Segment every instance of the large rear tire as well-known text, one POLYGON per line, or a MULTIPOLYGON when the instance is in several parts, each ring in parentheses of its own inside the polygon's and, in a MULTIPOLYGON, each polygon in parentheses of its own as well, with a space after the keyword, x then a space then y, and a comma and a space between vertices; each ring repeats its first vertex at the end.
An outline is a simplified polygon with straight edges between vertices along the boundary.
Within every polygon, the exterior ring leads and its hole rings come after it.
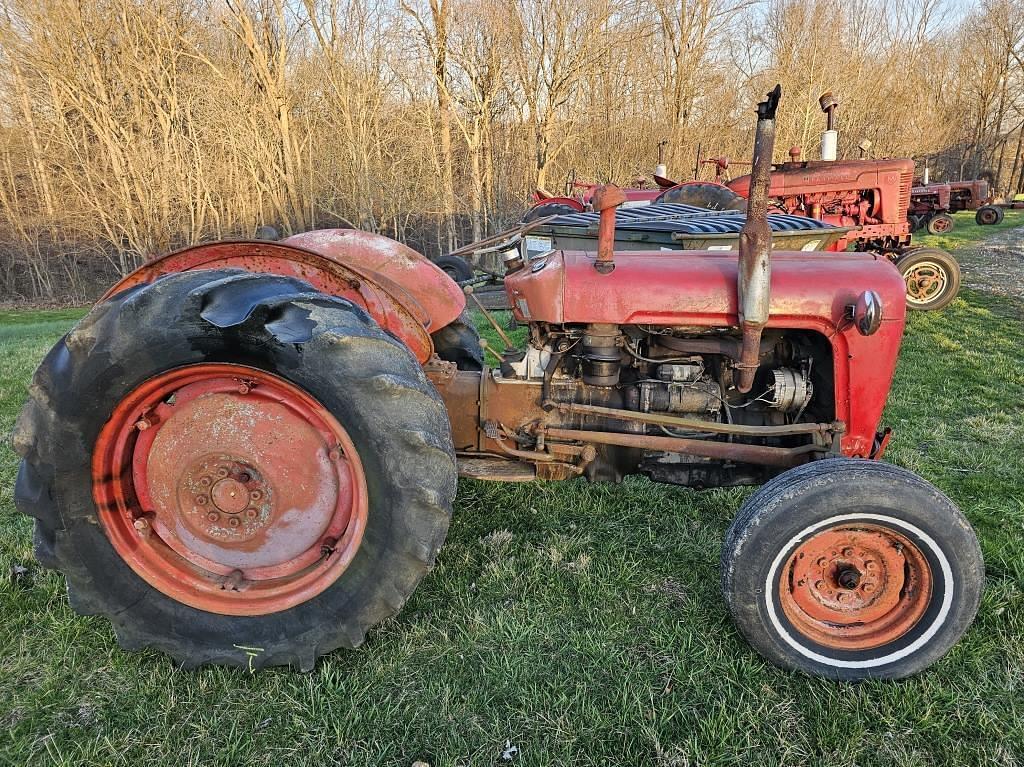
POLYGON ((15 433, 15 446, 22 457, 14 496, 19 510, 35 518, 36 552, 42 564, 65 573, 71 605, 80 613, 108 616, 123 648, 156 647, 187 666, 214 663, 254 668, 288 664, 309 671, 317 657, 336 648, 359 646, 369 628, 397 612, 434 562, 448 528, 457 479, 450 430, 443 403, 411 354, 354 304, 318 293, 298 279, 233 270, 180 272, 125 291, 98 305, 49 353, 37 371, 15 433))
POLYGON ((582 206, 578 208, 563 202, 553 202, 549 203, 539 203, 525 212, 521 220, 522 223, 530 223, 545 218, 553 216, 570 215, 582 212, 581 210, 582 206))
POLYGON ((474 274, 472 266, 464 259, 458 256, 445 255, 437 258, 434 263, 446 273, 454 282, 463 282, 472 279, 474 274))
POLYGON ((906 302, 909 309, 924 311, 936 311, 942 309, 954 300, 960 290, 961 276, 959 264, 953 256, 939 248, 925 247, 912 247, 900 254, 895 262, 907 286, 906 302))
POLYGON ((967 630, 977 612, 984 580, 984 565, 974 530, 953 503, 936 488, 910 472, 891 465, 859 459, 838 458, 810 463, 779 475, 750 497, 740 510, 722 549, 722 589, 732 618, 748 642, 766 658, 781 667, 836 679, 901 678, 920 672, 945 655, 967 630))

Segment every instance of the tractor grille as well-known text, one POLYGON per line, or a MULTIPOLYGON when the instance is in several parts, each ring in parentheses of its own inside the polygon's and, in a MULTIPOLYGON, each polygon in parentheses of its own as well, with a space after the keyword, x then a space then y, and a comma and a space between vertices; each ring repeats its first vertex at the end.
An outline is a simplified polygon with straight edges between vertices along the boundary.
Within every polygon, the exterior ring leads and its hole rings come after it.
POLYGON ((899 214, 904 215, 908 212, 910 205, 912 183, 913 181, 913 171, 905 172, 900 174, 899 195, 899 214))

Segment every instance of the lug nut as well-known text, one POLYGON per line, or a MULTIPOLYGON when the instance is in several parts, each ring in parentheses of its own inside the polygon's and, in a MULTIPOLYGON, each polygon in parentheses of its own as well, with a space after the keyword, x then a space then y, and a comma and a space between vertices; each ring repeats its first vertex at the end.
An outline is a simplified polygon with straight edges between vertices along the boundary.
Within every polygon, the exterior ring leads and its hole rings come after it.
POLYGON ((262 497, 262 493, 258 490, 252 490, 249 494, 250 499, 253 501, 259 501, 262 497))
POLYGON ((240 524, 240 520, 236 517, 229 517, 228 521, 228 525, 232 527, 238 527, 240 524))
POLYGON ((140 532, 148 532, 150 529, 150 523, 145 517, 141 517, 134 520, 133 525, 136 530, 140 532))
POLYGON ((247 508, 244 512, 245 518, 252 520, 256 519, 258 515, 257 509, 253 508, 247 508))
POLYGON ((195 499, 195 503, 201 506, 205 506, 209 501, 208 497, 204 495, 198 495, 195 499))
POLYGON ((216 472, 217 476, 221 478, 226 478, 230 473, 228 467, 219 467, 216 472))
POLYGON ((848 557, 852 557, 854 553, 853 549, 848 547, 843 550, 843 556, 848 557))
POLYGON ((339 461, 342 456, 341 450, 336 447, 330 450, 328 454, 330 460, 335 461, 339 461))
POLYGON ((198 483, 201 487, 209 487, 212 483, 211 478, 207 476, 203 476, 199 478, 198 483))
POLYGON ((220 516, 219 512, 215 511, 210 511, 207 515, 207 519, 211 522, 216 522, 220 520, 220 516))

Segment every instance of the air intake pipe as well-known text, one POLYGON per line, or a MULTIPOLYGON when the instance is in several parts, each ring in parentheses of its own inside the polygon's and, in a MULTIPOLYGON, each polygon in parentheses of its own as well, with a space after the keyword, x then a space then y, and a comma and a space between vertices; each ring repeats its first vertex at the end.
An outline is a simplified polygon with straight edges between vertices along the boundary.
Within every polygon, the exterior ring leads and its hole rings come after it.
POLYGON ((771 232, 767 219, 768 198, 775 133, 775 115, 781 95, 781 86, 777 84, 764 101, 759 102, 746 221, 739 239, 739 264, 737 284, 738 314, 742 337, 740 361, 736 366, 738 373, 735 384, 742 394, 750 391, 759 363, 760 339, 769 315, 771 263, 771 232))

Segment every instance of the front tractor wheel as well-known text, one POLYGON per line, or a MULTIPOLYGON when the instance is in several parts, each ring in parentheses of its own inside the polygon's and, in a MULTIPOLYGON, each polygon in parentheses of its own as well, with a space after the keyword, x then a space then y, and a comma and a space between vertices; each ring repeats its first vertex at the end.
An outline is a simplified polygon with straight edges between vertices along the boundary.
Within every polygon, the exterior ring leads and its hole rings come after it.
POLYGON ((759 490, 743 506, 729 532, 722 553, 722 589, 732 617, 745 638, 770 661, 782 667, 837 679, 902 678, 922 671, 943 656, 963 635, 977 612, 985 574, 980 549, 970 524, 947 497, 916 475, 891 465, 855 459, 828 459, 782 473, 759 490))
POLYGON ((954 226, 954 219, 949 214, 939 213, 928 219, 926 226, 928 233, 935 235, 945 234, 953 230, 954 226))
POLYGON ((210 663, 256 667, 285 664, 311 670, 317 656, 341 646, 358 646, 369 628, 398 610, 433 563, 447 530, 456 480, 449 426, 443 404, 412 355, 353 304, 321 294, 295 278, 222 270, 178 273, 119 294, 94 308, 48 355, 37 372, 16 433, 16 446, 23 457, 15 490, 18 509, 35 518, 39 561, 65 573, 71 605, 81 613, 107 615, 125 648, 158 647, 188 666, 210 663))
POLYGON ((942 309, 954 300, 959 291, 961 277, 959 264, 953 256, 941 249, 928 247, 915 247, 903 252, 895 262, 907 286, 906 299, 908 309, 924 311, 933 311, 942 309))

